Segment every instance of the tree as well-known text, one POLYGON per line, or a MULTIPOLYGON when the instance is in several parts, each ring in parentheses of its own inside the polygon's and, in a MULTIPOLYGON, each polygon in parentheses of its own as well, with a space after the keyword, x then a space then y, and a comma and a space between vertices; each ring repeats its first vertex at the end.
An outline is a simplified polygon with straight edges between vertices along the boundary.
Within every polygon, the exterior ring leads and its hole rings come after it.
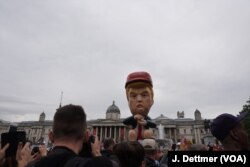
POLYGON ((248 112, 248 114, 246 118, 244 119, 243 123, 245 127, 245 128, 247 131, 249 135, 249 139, 250 137, 250 97, 248 101, 246 101, 246 103, 247 104, 243 105, 243 108, 241 112, 239 113, 244 112, 248 112))

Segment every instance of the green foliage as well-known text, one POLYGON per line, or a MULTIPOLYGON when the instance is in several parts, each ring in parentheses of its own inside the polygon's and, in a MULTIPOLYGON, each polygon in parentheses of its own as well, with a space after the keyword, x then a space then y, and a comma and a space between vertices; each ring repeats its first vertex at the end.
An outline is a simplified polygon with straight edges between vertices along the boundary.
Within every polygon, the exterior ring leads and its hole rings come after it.
POLYGON ((250 138, 250 97, 248 101, 246 101, 246 103, 247 104, 243 105, 243 108, 241 112, 248 112, 248 114, 246 118, 243 122, 244 125, 249 135, 250 138))

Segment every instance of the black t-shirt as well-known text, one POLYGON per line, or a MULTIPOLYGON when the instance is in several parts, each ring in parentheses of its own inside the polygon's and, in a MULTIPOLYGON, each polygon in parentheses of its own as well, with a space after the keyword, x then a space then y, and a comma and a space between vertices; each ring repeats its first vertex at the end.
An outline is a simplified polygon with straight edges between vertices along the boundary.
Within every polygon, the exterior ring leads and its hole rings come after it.
POLYGON ((84 158, 79 156, 71 150, 69 148, 61 146, 57 146, 45 157, 44 157, 40 160, 32 163, 27 166, 28 167, 68 167, 66 166, 75 167, 92 167, 91 162, 89 158, 84 158))
POLYGON ((89 158, 82 157, 75 153, 73 151, 66 147, 60 146, 56 146, 47 156, 36 162, 34 162, 28 165, 27 167, 104 167, 102 166, 109 167, 113 167, 112 162, 107 158, 103 156, 101 156, 89 158))

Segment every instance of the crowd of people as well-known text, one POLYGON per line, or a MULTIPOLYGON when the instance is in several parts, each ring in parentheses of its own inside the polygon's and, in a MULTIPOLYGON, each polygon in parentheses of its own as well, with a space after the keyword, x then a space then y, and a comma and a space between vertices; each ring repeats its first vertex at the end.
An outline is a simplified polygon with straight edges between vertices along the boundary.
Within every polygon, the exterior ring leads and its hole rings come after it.
MULTIPOLYGON (((150 109, 154 102, 153 97, 153 85, 151 77, 147 72, 136 72, 128 75, 127 81, 125 85, 127 98, 132 115, 125 120, 124 124, 132 127, 128 135, 128 141, 117 143, 112 139, 108 138, 101 143, 98 138, 98 136, 94 136, 88 133, 87 129, 86 114, 82 106, 71 104, 58 108, 54 115, 52 131, 49 134, 49 139, 53 144, 53 148, 48 151, 44 145, 39 146, 38 151, 33 153, 29 142, 23 143, 19 143, 15 155, 10 157, 6 155, 6 151, 10 146, 10 144, 2 145, 0 151, 0 167, 62 167, 97 167, 101 166, 110 167, 168 167, 168 151, 177 151, 173 144, 172 150, 166 150, 160 147, 156 141, 150 128, 155 128, 156 125, 153 123, 148 115, 150 109)), ((247 113, 243 113, 238 116, 234 116, 229 114, 222 114, 215 118, 212 123, 210 128, 213 135, 219 140, 222 145, 221 150, 227 150, 236 151, 249 150, 248 135, 241 122, 246 117, 247 113)), ((184 149, 187 151, 212 151, 209 147, 203 144, 190 144, 184 149)))
MULTIPOLYGON (((167 151, 176 151, 174 150, 164 150, 160 148, 155 139, 151 138, 135 141, 129 141, 117 143, 111 138, 106 139, 101 143, 96 135, 91 141, 90 139, 91 135, 86 135, 86 114, 81 106, 71 104, 62 107, 57 110, 54 116, 53 130, 49 135, 50 140, 53 142, 53 150, 48 151, 45 145, 39 145, 39 152, 33 153, 29 142, 24 143, 26 144, 19 143, 15 157, 5 157, 5 152, 11 146, 8 144, 4 145, 0 150, 0 166, 5 167, 12 167, 16 166, 21 167, 40 167, 51 166, 55 167, 59 166, 78 167, 86 167, 91 166, 96 167, 100 166, 115 167, 168 167, 168 162, 167 151), (88 144, 91 148, 87 147, 88 144)), ((211 125, 211 133, 222 143, 222 149, 215 151, 229 150, 234 151, 249 150, 248 136, 241 122, 246 116, 246 112, 236 117, 229 114, 222 114, 215 118, 211 125)), ((186 149, 189 151, 211 151, 208 146, 201 144, 192 144, 186 149)))

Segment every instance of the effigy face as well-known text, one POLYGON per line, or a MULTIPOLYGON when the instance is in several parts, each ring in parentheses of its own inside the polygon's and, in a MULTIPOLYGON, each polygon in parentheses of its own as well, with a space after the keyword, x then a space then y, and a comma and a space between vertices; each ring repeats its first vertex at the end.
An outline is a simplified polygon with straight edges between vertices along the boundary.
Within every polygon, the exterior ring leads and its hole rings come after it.
POLYGON ((153 100, 152 89, 151 91, 149 87, 133 88, 132 86, 128 91, 128 103, 130 110, 133 116, 139 114, 145 117, 147 116, 149 112, 151 107, 153 104, 153 100))

